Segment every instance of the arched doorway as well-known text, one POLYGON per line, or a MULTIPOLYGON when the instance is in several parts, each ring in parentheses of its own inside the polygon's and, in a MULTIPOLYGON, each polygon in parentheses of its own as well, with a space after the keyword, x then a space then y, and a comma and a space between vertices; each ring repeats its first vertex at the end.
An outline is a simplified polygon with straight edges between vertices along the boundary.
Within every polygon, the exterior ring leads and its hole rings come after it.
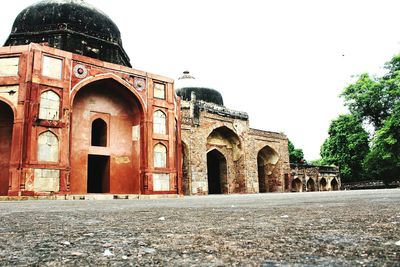
POLYGON ((210 174, 215 177, 220 177, 221 188, 217 190, 217 187, 212 191, 216 193, 239 193, 245 191, 244 175, 243 164, 243 155, 240 138, 238 136, 233 130, 225 126, 221 126, 212 131, 207 138, 207 150, 212 152, 211 154, 207 154, 207 164, 209 168, 221 170, 219 175, 215 176, 216 172, 210 174), (219 162, 211 162, 209 157, 219 162), (220 166, 220 168, 214 167, 214 164, 220 166))
POLYGON ((207 163, 208 185, 208 194, 220 194, 225 193, 227 185, 227 165, 226 160, 223 154, 215 149, 207 153, 207 163))
POLYGON ((273 192, 277 191, 277 187, 280 182, 279 179, 279 175, 275 172, 275 166, 279 159, 279 156, 277 152, 269 146, 265 146, 265 147, 261 149, 258 153, 257 157, 258 173, 259 191, 260 193, 267 192, 273 192))
POLYGON ((321 178, 320 181, 320 191, 327 191, 327 182, 325 178, 321 178))
POLYGON ((313 178, 309 178, 306 185, 307 187, 307 191, 312 191, 310 192, 316 191, 315 182, 313 178))
POLYGON ((331 190, 335 191, 339 190, 339 187, 338 182, 336 178, 333 178, 331 182, 331 190))
POLYGON ((298 178, 297 178, 293 180, 291 186, 292 184, 292 192, 302 192, 302 189, 303 185, 300 179, 298 178))
POLYGON ((14 115, 13 111, 8 104, 0 100, 0 195, 4 196, 8 194, 9 184, 9 168, 11 152, 12 136, 13 131, 14 115))
POLYGON ((139 100, 129 89, 116 80, 110 78, 92 82, 79 89, 73 99, 72 108, 71 147, 71 172, 70 187, 72 193, 100 193, 131 194, 140 193, 142 182, 140 181, 141 149, 140 136, 145 139, 144 134, 140 132, 143 119, 143 110, 139 100))

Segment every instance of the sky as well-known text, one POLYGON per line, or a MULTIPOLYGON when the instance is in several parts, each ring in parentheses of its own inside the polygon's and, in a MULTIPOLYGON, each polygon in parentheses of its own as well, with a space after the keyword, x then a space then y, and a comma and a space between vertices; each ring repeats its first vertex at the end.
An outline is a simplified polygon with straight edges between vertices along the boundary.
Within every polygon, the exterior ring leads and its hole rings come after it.
MULTIPOLYGON (((121 31, 124 49, 130 57, 133 68, 158 74, 176 79, 187 69, 202 85, 217 89, 223 96, 225 106, 231 109, 248 112, 250 119, 250 127, 265 130, 285 133, 297 148, 302 148, 308 161, 318 159, 321 145, 328 136, 329 123, 339 115, 348 112, 339 95, 347 85, 355 81, 358 75, 365 72, 378 75, 384 73, 383 64, 400 52, 400 1, 396 0, 239 0, 132 0, 85 0, 106 13, 118 26, 121 31)), ((0 19, 0 44, 4 43, 10 32, 13 21, 20 11, 36 1, 28 0, 13 0, 12 4, 2 5, 0 19)))

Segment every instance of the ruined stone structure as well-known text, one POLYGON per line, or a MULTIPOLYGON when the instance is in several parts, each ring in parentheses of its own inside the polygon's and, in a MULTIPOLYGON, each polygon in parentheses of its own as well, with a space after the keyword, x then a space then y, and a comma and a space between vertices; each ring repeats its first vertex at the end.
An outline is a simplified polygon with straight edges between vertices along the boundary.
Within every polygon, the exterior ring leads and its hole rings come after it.
POLYGON ((180 100, 175 96, 172 79, 130 68, 129 58, 123 49, 119 30, 108 16, 83 1, 73 0, 46 0, 33 5, 22 11, 15 21, 10 35, 4 47, 0 48, 0 195, 44 195, 102 193, 123 194, 179 194, 182 186, 179 169, 181 148, 180 143, 180 100))
POLYGON ((186 195, 245 193, 270 192, 277 192, 290 191, 289 174, 288 139, 284 134, 253 129, 249 127, 249 119, 247 113, 229 109, 224 106, 222 96, 218 91, 205 87, 196 86, 196 80, 187 71, 175 84, 177 94, 182 98, 181 106, 182 122, 183 186, 183 190, 186 195))
POLYGON ((338 167, 324 166, 317 166, 300 164, 291 164, 291 178, 290 176, 291 189, 289 189, 293 192, 302 192, 325 191, 335 191, 340 190, 341 186, 341 182, 338 167))

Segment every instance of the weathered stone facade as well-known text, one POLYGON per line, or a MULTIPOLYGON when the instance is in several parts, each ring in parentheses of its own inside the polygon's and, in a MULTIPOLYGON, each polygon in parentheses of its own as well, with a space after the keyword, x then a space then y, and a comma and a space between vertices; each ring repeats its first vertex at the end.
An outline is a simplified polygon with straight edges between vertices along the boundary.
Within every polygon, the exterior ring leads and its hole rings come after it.
POLYGON ((296 192, 329 191, 333 191, 340 190, 341 186, 341 180, 339 175, 339 171, 338 167, 324 166, 320 166, 291 164, 290 189, 292 192, 296 192))
POLYGON ((195 92, 189 100, 182 99, 181 109, 182 121, 183 190, 186 195, 245 193, 270 192, 281 192, 289 190, 288 178, 285 185, 285 177, 289 177, 288 139, 284 134, 253 129, 249 128, 249 119, 246 113, 228 109, 221 105, 196 98, 195 92))

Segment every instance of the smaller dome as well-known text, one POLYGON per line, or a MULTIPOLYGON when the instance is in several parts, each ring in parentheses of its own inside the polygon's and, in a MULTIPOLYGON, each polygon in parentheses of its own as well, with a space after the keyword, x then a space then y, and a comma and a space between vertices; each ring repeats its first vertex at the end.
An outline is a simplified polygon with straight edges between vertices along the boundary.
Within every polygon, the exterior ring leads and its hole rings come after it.
POLYGON ((221 94, 217 90, 203 86, 201 86, 199 82, 194 77, 190 75, 189 71, 184 71, 182 76, 178 78, 175 84, 175 92, 182 100, 186 101, 190 101, 192 96, 192 92, 196 94, 196 99, 204 101, 208 103, 213 103, 218 105, 223 106, 223 98, 221 94))

